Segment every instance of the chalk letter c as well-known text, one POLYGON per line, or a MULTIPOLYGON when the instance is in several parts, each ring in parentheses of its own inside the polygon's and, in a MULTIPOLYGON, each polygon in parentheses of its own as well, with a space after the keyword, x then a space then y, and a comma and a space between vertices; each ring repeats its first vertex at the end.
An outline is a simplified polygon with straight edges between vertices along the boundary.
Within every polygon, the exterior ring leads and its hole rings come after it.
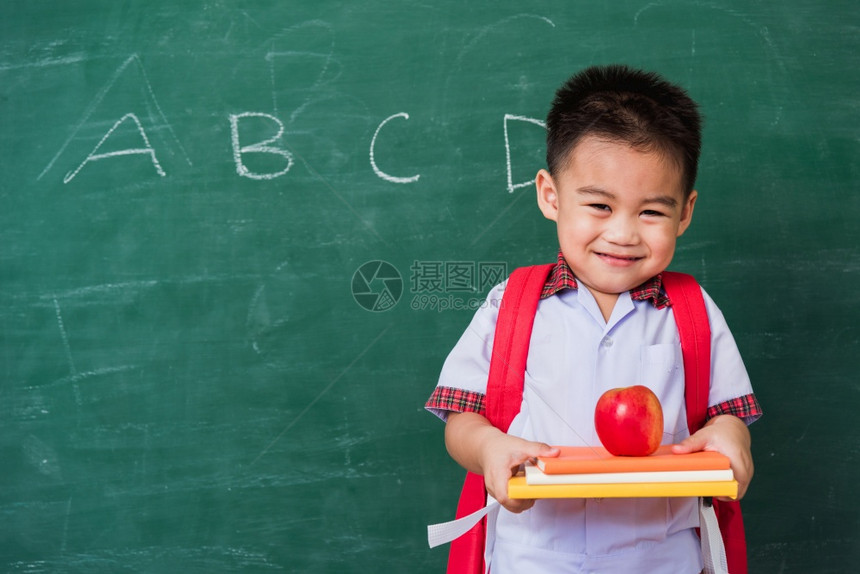
POLYGON ((375 132, 370 145, 370 162, 373 169, 377 176, 384 180, 394 183, 399 183, 403 184, 412 183, 418 181, 420 174, 409 177, 397 177, 388 174, 379 169, 375 161, 374 153, 376 140, 379 133, 383 126, 391 120, 398 117, 402 117, 409 120, 409 115, 405 112, 401 112, 388 117, 380 123, 375 132))

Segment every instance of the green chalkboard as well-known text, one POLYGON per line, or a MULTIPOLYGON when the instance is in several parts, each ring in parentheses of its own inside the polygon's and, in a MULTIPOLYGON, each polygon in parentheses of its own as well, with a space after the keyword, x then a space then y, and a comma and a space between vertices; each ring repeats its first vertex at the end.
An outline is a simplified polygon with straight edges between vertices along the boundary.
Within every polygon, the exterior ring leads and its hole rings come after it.
POLYGON ((707 118, 696 219, 680 245, 673 268, 695 273, 726 312, 767 415, 753 429, 757 474, 745 504, 752 572, 850 572, 860 559, 858 386, 860 252, 858 18, 856 2, 793 0, 766 4, 743 1, 495 2, 80 1, 2 3, 0 16, 0 572, 441 572, 447 550, 427 548, 425 526, 452 518, 463 473, 443 450, 443 425, 422 410, 446 355, 490 285, 516 266, 553 260, 556 247, 553 226, 538 214, 529 182, 543 163, 543 120, 555 88, 572 73, 589 64, 619 62, 653 69, 688 87, 707 118))

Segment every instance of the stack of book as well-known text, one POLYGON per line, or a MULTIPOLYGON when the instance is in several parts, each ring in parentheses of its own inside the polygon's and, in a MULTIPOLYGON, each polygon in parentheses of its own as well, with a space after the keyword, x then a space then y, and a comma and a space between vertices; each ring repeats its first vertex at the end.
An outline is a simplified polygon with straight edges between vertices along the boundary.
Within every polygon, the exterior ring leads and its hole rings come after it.
POLYGON ((534 464, 526 465, 524 471, 511 479, 508 488, 508 497, 519 499, 554 498, 683 497, 714 496, 736 498, 738 486, 730 468, 729 458, 719 453, 702 451, 688 454, 672 454, 670 445, 663 445, 652 455, 642 457, 614 456, 601 447, 560 447, 560 457, 539 457, 534 464))

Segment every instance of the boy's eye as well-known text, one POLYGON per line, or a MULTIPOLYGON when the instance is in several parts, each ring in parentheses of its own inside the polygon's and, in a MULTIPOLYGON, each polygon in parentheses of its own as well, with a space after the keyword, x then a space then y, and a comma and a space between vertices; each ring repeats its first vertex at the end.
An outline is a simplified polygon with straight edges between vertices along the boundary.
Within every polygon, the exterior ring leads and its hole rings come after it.
POLYGON ((643 210, 643 215, 651 217, 661 217, 666 215, 662 212, 655 210, 645 210, 644 212, 643 210))
POLYGON ((610 207, 608 205, 604 204, 590 204, 589 207, 601 211, 610 211, 610 207))

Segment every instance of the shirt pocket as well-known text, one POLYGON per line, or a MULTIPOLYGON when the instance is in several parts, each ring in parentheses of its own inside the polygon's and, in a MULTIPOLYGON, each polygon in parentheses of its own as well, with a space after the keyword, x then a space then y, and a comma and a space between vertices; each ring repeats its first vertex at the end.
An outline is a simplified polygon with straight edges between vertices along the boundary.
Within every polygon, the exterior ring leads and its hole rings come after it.
POLYGON ((640 362, 643 369, 652 370, 656 372, 665 372, 668 376, 677 369, 680 357, 680 349, 679 345, 670 343, 645 346, 641 348, 640 362))
POLYGON ((639 383, 648 387, 658 396, 663 410, 664 426, 664 443, 673 442, 680 430, 686 428, 684 401, 684 386, 682 356, 679 344, 660 344, 641 347, 639 383))

